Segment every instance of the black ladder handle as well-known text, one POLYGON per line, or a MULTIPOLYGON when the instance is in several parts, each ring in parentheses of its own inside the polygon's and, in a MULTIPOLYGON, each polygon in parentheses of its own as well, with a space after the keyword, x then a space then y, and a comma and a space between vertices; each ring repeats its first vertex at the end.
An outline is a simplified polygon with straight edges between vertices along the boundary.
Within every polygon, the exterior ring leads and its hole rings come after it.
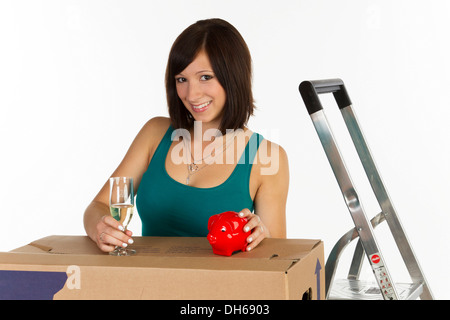
POLYGON ((349 97, 344 84, 341 79, 329 79, 325 80, 303 81, 299 86, 299 90, 308 111, 310 115, 314 113, 323 109, 322 105, 318 96, 318 94, 329 93, 333 93, 335 99, 340 109, 342 109, 352 104, 349 97))

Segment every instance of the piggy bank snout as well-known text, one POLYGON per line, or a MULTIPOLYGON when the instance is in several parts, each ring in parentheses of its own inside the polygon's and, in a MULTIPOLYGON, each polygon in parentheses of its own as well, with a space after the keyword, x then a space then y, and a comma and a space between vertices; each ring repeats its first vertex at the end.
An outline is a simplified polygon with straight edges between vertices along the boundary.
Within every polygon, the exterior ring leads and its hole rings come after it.
POLYGON ((212 244, 216 243, 217 239, 216 238, 213 234, 209 233, 207 237, 208 241, 212 244))

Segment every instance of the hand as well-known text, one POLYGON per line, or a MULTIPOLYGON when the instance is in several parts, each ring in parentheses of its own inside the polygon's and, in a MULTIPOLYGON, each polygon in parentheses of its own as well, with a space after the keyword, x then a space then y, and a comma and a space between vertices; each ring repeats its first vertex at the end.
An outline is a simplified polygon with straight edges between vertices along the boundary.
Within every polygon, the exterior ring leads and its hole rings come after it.
POLYGON ((249 251, 253 249, 265 238, 270 236, 269 230, 267 228, 261 220, 259 216, 255 214, 251 213, 249 209, 244 209, 240 211, 239 216, 247 219, 248 221, 244 227, 244 231, 253 230, 249 237, 247 239, 248 244, 246 250, 249 251))
POLYGON ((131 240, 132 232, 128 230, 124 231, 123 226, 115 219, 111 216, 107 215, 103 215, 96 227, 97 232, 96 241, 97 245, 102 251, 107 252, 113 251, 117 245, 124 248, 133 243, 132 238, 131 240))

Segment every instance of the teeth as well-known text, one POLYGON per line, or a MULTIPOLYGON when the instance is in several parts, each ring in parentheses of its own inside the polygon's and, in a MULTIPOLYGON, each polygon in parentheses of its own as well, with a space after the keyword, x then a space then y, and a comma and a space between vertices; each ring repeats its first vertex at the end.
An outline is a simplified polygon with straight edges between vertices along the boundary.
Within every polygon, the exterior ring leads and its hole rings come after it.
POLYGON ((203 104, 197 106, 193 106, 194 109, 200 109, 205 107, 211 103, 211 101, 207 102, 203 104))

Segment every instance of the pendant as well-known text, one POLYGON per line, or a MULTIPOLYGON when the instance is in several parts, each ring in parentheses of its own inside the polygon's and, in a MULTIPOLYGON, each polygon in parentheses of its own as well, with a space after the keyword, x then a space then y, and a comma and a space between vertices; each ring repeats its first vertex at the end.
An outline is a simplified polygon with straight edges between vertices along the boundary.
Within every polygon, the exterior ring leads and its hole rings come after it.
POLYGON ((196 172, 198 170, 198 166, 194 163, 190 163, 192 164, 189 164, 188 169, 190 172, 196 172))

